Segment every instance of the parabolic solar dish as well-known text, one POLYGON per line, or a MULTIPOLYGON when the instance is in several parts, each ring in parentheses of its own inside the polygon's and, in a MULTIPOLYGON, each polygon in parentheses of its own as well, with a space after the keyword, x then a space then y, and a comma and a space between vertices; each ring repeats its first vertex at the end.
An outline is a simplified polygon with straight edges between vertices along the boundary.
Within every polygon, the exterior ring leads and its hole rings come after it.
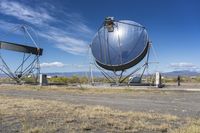
POLYGON ((39 57, 42 56, 43 50, 42 48, 39 48, 36 42, 33 38, 32 34, 34 31, 31 27, 24 25, 18 25, 14 27, 3 36, 5 38, 0 38, 0 71, 2 74, 7 76, 18 83, 20 83, 23 79, 27 79, 27 77, 34 79, 36 83, 39 76, 40 70, 39 61, 39 57), (30 46, 31 42, 34 46, 30 46), (16 41, 11 42, 9 41, 14 40, 16 41))
POLYGON ((147 32, 145 28, 141 25, 133 21, 128 20, 124 20, 116 21, 111 18, 107 18, 109 19, 106 19, 103 26, 99 29, 97 33, 96 33, 91 45, 91 50, 97 64, 101 67, 107 70, 118 71, 122 71, 131 67, 137 64, 144 58, 147 53, 148 49, 148 41, 149 43, 147 32))

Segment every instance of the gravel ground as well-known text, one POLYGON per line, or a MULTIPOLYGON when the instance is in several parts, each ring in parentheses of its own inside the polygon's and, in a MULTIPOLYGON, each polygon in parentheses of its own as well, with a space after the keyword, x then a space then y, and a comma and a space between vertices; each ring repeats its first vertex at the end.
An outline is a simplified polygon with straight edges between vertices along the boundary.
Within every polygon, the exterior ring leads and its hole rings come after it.
POLYGON ((0 89, 0 95, 25 98, 35 99, 54 100, 59 101, 76 104, 99 105, 105 106, 125 111, 135 111, 152 112, 168 114, 176 115, 180 117, 189 117, 200 118, 200 91, 181 91, 180 89, 177 91, 167 91, 159 90, 161 91, 152 92, 146 91, 148 92, 142 91, 130 92, 118 94, 96 94, 74 93, 70 93, 59 91, 36 90, 26 90, 6 89, 0 89))

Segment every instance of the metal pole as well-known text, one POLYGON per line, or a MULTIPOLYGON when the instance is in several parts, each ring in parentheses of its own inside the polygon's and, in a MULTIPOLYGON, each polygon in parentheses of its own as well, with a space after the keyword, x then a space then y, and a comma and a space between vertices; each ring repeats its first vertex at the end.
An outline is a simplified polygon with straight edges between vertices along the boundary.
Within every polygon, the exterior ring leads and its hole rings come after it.
POLYGON ((90 72, 91 84, 95 83, 94 82, 93 77, 93 73, 91 63, 90 64, 90 72))
POLYGON ((30 34, 26 27, 26 26, 23 25, 22 28, 24 28, 25 31, 28 35, 36 47, 39 48, 37 44, 30 34))

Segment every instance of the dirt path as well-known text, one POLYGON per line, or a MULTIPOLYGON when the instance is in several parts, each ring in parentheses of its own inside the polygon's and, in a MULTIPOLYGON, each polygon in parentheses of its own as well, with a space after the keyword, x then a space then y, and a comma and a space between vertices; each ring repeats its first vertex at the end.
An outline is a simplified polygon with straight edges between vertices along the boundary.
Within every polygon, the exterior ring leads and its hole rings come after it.
POLYGON ((176 115, 182 117, 200 117, 200 92, 188 92, 174 91, 158 93, 146 92, 134 92, 134 94, 125 93, 121 94, 81 94, 69 93, 57 91, 47 91, 39 90, 41 91, 31 90, 18 90, 10 89, 8 90, 4 89, 0 89, 0 95, 10 96, 15 97, 21 97, 25 98, 36 99, 55 100, 65 102, 77 104, 98 105, 107 106, 113 108, 122 110, 127 111, 135 111, 154 112, 170 114, 176 115))

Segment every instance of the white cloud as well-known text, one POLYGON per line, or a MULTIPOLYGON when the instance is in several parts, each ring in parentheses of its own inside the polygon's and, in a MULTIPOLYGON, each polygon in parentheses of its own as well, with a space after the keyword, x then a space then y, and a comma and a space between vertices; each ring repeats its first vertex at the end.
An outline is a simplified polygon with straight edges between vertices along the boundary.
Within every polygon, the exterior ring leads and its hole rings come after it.
POLYGON ((39 33, 39 35, 49 40, 49 41, 53 41, 56 45, 56 47, 62 50, 72 54, 78 55, 82 54, 86 54, 88 50, 89 42, 86 41, 82 39, 78 38, 72 37, 69 35, 68 34, 70 33, 68 33, 56 28, 51 28, 47 31, 42 32, 44 33, 39 33))
MULTIPOLYGON (((29 23, 34 25, 36 24, 37 29, 40 29, 39 36, 46 39, 49 43, 54 44, 57 48, 72 54, 80 55, 87 54, 89 42, 90 41, 86 41, 92 38, 89 38, 92 36, 93 32, 85 23, 84 19, 81 15, 77 13, 63 12, 59 12, 59 13, 62 13, 59 15, 63 15, 62 20, 52 16, 51 14, 53 14, 58 13, 58 10, 47 11, 47 9, 39 6, 38 4, 38 7, 33 9, 33 8, 18 2, 17 2, 2 0, 0 3, 0 13, 6 15, 11 16, 17 19, 22 20, 29 23), (56 25, 52 26, 51 23, 52 22, 56 23, 56 25)), ((0 27, 1 29, 8 30, 4 27, 8 27, 12 28, 12 24, 15 25, 14 23, 6 23, 6 21, 4 21, 0 20, 0 23, 4 23, 0 27)), ((51 10, 52 9, 54 9, 52 4, 51 10)))
POLYGON ((52 62, 48 63, 44 62, 46 63, 42 63, 41 62, 40 67, 44 68, 55 67, 64 67, 66 65, 61 62, 52 62))
POLYGON ((179 62, 177 63, 171 63, 169 66, 174 69, 179 70, 193 70, 198 71, 200 68, 196 65, 192 63, 184 62, 179 62))
POLYGON ((3 20, 0 20, 0 28, 6 31, 10 30, 11 26, 12 28, 17 26, 17 24, 7 22, 3 20))
POLYGON ((23 20, 30 23, 35 24, 43 24, 48 21, 51 20, 53 20, 53 17, 52 17, 44 10, 40 12, 41 11, 35 11, 34 9, 20 3, 11 1, 3 0, 1 1, 0 2, 0 10, 1 8, 0 12, 3 14, 15 17, 21 20, 23 20))
POLYGON ((40 67, 44 68, 57 67, 61 68, 66 67, 72 67, 75 68, 73 67, 78 68, 88 67, 88 65, 84 65, 72 64, 63 64, 65 63, 54 61, 56 62, 45 62, 40 64, 40 67))

